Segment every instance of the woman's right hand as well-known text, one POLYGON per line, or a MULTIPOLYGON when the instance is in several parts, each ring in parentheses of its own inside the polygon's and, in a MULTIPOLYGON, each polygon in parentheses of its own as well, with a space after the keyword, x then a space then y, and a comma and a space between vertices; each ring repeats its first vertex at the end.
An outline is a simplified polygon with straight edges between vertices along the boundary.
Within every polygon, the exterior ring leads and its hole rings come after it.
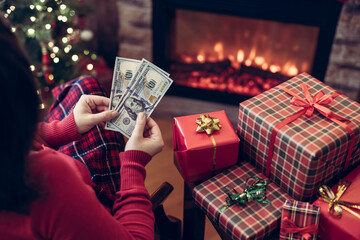
POLYGON ((130 150, 136 150, 143 151, 147 153, 152 156, 153 156, 162 151, 164 144, 161 132, 159 127, 153 119, 151 118, 146 119, 146 115, 142 112, 138 114, 134 130, 125 147, 125 151, 130 150))

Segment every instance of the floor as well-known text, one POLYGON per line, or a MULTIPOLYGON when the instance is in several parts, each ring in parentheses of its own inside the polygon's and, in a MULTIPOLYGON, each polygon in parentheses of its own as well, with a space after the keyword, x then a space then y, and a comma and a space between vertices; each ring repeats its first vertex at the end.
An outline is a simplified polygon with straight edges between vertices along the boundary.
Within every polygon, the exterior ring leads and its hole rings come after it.
MULTIPOLYGON (((145 184, 150 194, 156 190, 165 180, 174 186, 174 190, 164 202, 164 207, 166 213, 182 220, 183 216, 183 190, 184 184, 181 176, 173 163, 173 145, 172 122, 173 117, 223 110, 224 109, 234 127, 236 124, 238 113, 238 106, 234 105, 227 105, 204 101, 189 99, 173 96, 164 96, 164 97, 155 110, 152 115, 152 117, 159 125, 162 132, 165 144, 163 151, 154 157, 152 161, 146 166, 147 174, 145 184)), ((221 239, 207 218, 206 218, 205 235, 204 239, 209 240, 217 240, 221 239)))

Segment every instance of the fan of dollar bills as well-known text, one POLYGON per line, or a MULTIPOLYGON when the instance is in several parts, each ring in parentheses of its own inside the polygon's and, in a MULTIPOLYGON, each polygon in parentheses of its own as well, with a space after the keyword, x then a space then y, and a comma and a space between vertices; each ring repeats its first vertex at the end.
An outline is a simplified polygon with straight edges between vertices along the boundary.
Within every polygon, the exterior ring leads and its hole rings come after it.
POLYGON ((169 74, 145 59, 139 60, 117 57, 115 61, 114 73, 113 74, 109 109, 114 110, 120 113, 113 119, 106 122, 105 129, 121 132, 125 136, 129 138, 131 135, 135 126, 136 118, 138 113, 143 112, 148 118, 171 85, 173 80, 169 78, 169 74))

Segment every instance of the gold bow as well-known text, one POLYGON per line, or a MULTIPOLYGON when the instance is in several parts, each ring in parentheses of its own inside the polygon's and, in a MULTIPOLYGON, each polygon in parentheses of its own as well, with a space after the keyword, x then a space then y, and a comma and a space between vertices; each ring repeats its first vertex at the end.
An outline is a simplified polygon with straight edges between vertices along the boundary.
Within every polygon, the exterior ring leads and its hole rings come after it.
POLYGON ((342 213, 342 209, 343 209, 354 215, 356 217, 360 219, 360 215, 351 209, 350 208, 360 209, 360 204, 358 203, 353 203, 339 200, 343 193, 344 193, 351 183, 352 182, 346 181, 344 181, 340 180, 337 191, 336 196, 334 193, 331 188, 325 185, 322 185, 319 189, 319 193, 322 201, 329 203, 328 210, 329 214, 333 216, 340 217, 341 217, 342 213))
POLYGON ((198 125, 196 132, 204 132, 204 131, 209 135, 210 135, 216 130, 220 130, 221 126, 219 123, 220 122, 218 118, 212 117, 211 117, 207 114, 200 114, 200 118, 198 118, 197 117, 196 122, 198 125))

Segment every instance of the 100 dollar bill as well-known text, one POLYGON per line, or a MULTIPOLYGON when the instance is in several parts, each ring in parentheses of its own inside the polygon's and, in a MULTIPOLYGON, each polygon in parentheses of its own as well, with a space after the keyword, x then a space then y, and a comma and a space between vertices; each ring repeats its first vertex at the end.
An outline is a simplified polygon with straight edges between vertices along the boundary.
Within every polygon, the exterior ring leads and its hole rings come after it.
POLYGON ((144 70, 145 66, 151 65, 150 66, 154 69, 167 76, 169 76, 169 73, 166 72, 158 67, 147 60, 143 58, 141 62, 139 64, 137 68, 137 70, 129 84, 126 87, 125 93, 124 93, 114 109, 118 111, 120 107, 123 103, 129 96, 131 92, 139 84, 140 76, 144 70))
POLYGON ((116 128, 116 131, 118 131, 129 138, 131 135, 135 126, 136 118, 138 113, 144 112, 147 117, 151 114, 172 83, 173 81, 169 78, 165 72, 149 62, 143 60, 139 67, 137 72, 134 76, 127 88, 127 90, 118 104, 115 109, 120 113, 114 119, 110 120, 111 126, 116 128))
MULTIPOLYGON (((116 57, 111 88, 109 110, 115 109, 123 95, 124 95, 126 91, 126 87, 128 86, 136 72, 138 68, 141 61, 133 59, 124 58, 116 57)), ((105 129, 112 130, 118 130, 108 122, 105 123, 105 129)))

